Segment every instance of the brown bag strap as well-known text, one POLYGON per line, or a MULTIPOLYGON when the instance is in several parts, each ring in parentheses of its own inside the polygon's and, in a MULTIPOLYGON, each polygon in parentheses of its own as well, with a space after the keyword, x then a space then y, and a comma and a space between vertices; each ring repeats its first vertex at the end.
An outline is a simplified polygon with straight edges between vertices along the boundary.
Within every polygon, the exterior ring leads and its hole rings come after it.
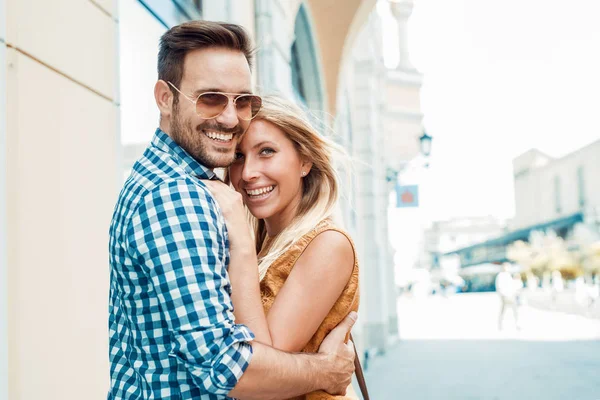
POLYGON ((354 360, 355 367, 355 371, 358 383, 362 394, 363 400, 370 400, 362 368, 360 363, 360 359, 351 333, 350 334, 350 340, 352 341, 355 353, 355 362, 354 360))

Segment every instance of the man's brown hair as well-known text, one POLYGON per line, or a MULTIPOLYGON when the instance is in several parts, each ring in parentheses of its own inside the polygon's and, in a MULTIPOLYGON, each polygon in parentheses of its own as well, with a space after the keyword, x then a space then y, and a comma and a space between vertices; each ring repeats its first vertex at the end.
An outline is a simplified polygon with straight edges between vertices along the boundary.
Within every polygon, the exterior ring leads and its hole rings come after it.
MULTIPOLYGON (((158 79, 170 82, 179 88, 183 75, 184 60, 187 53, 192 50, 219 47, 239 51, 243 53, 250 66, 252 66, 253 50, 250 38, 244 28, 235 24, 206 21, 189 21, 173 27, 163 34, 160 40, 158 58, 158 79)), ((179 98, 172 87, 171 89, 175 96, 175 101, 179 98)))

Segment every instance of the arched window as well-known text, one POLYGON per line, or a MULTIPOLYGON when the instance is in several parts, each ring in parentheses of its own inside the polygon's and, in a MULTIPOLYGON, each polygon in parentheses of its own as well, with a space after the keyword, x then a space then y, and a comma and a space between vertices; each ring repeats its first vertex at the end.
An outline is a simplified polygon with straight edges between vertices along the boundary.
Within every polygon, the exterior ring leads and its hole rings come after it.
POLYGON ((318 55, 306 6, 303 3, 300 7, 296 17, 294 31, 295 39, 291 47, 291 77, 293 89, 297 99, 311 110, 323 110, 324 106, 323 95, 323 87, 318 60, 318 55))

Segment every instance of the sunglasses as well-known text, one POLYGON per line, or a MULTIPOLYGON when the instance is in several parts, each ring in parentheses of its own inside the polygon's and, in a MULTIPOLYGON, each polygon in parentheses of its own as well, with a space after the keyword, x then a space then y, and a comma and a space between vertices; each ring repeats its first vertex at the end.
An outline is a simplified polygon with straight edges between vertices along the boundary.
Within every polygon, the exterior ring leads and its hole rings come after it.
POLYGON ((237 113, 238 118, 247 121, 252 120, 258 113, 262 105, 262 100, 260 96, 249 94, 245 94, 218 92, 206 92, 202 93, 195 99, 188 96, 183 93, 174 85, 170 82, 166 82, 170 85, 179 93, 191 102, 195 104, 196 108, 196 112, 202 119, 212 119, 217 117, 223 113, 229 104, 230 100, 232 101, 237 113))

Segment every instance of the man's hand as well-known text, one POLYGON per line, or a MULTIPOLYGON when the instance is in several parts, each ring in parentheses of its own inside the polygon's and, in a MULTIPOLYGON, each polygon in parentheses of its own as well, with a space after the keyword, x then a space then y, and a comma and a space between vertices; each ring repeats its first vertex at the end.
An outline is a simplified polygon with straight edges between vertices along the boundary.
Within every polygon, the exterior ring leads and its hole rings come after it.
POLYGON ((324 390, 333 395, 345 395, 347 387, 350 385, 353 372, 354 372, 354 362, 355 356, 353 343, 347 340, 350 331, 356 321, 357 317, 356 312, 351 312, 343 321, 327 335, 321 344, 318 352, 327 355, 331 365, 323 371, 326 375, 324 390))

